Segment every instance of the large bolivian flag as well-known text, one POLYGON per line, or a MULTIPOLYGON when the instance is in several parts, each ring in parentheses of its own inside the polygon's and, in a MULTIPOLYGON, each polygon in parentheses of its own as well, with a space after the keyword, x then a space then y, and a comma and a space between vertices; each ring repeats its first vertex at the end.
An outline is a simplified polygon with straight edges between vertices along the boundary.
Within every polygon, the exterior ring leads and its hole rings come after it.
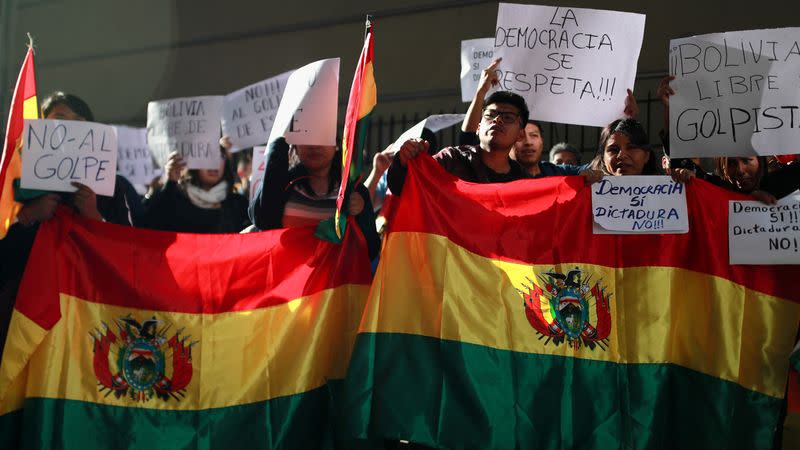
POLYGON ((496 185, 467 184, 445 173, 431 158, 424 154, 412 161, 360 327, 347 377, 345 410, 350 436, 404 439, 439 448, 524 449, 698 449, 771 448, 785 390, 789 360, 800 315, 797 266, 732 266, 728 265, 727 200, 734 195, 697 180, 687 188, 691 233, 680 235, 592 235, 590 191, 579 177, 558 177, 496 185))
POLYGON ((244 235, 197 235, 140 230, 78 219, 61 210, 56 219, 42 223, 20 288, 0 372, 0 448, 78 448, 85 449, 134 448, 323 448, 331 445, 329 380, 343 379, 371 276, 365 242, 351 226, 342 246, 313 238, 313 226, 244 235))

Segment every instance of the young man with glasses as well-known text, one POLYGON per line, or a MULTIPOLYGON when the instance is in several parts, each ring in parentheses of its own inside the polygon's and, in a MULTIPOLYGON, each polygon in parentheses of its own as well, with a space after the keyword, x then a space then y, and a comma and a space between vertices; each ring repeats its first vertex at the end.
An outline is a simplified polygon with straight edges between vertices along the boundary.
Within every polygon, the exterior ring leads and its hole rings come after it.
MULTIPOLYGON (((603 175, 598 171, 593 171, 586 166, 568 165, 557 165, 542 159, 543 147, 544 146, 541 125, 533 120, 527 120, 523 129, 523 138, 516 142, 509 156, 514 160, 519 163, 530 178, 538 178, 551 176, 580 175, 585 177, 587 185, 600 179, 603 175)), ((484 108, 484 98, 493 85, 498 84, 498 77, 496 69, 502 59, 497 59, 484 70, 475 94, 465 116, 459 137, 459 144, 476 144, 478 137, 476 133, 480 124, 481 117, 480 113, 484 108)))
MULTIPOLYGON (((507 91, 497 91, 486 99, 478 129, 478 146, 466 145, 445 148, 434 155, 434 159, 448 172, 466 181, 481 183, 507 182, 529 177, 522 167, 508 156, 516 142, 524 138, 524 127, 528 120, 528 109, 523 97, 507 91)), ((400 194, 406 175, 408 161, 419 154, 428 152, 429 142, 418 139, 410 139, 403 143, 396 155, 389 169, 388 178, 389 187, 394 194, 400 194)))

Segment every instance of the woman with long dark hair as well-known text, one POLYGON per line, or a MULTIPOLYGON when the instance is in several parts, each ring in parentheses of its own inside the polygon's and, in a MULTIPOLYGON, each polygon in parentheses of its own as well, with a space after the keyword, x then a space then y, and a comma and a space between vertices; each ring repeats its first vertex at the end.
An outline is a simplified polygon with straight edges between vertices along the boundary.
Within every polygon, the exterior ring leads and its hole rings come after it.
MULTIPOLYGON (((750 195, 763 202, 771 204, 800 188, 800 163, 796 162, 780 167, 772 171, 768 171, 768 159, 764 156, 752 156, 748 157, 719 157, 714 159, 716 175, 727 184, 719 184, 723 187, 750 195)), ((686 176, 691 177, 697 175, 691 172, 686 172, 686 176)))
POLYGON ((635 175, 662 175, 659 163, 651 148, 647 134, 643 126, 636 119, 626 118, 613 121, 602 130, 596 155, 589 165, 591 169, 602 171, 606 175, 614 176, 635 175))
MULTIPOLYGON (((672 161, 670 174, 674 180, 681 182, 687 182, 692 178, 700 178, 725 189, 752 195, 755 199, 770 204, 800 188, 800 163, 795 162, 777 167, 774 171, 770 171, 767 157, 761 156, 735 157, 725 156, 714 158, 715 173, 711 174, 704 171, 697 161, 693 161, 687 158, 672 161)), ((669 142, 668 134, 669 128, 669 98, 676 93, 669 83, 676 77, 669 75, 660 81, 658 88, 657 95, 660 99, 664 108, 664 129, 662 133, 662 140, 667 150, 669 142)))

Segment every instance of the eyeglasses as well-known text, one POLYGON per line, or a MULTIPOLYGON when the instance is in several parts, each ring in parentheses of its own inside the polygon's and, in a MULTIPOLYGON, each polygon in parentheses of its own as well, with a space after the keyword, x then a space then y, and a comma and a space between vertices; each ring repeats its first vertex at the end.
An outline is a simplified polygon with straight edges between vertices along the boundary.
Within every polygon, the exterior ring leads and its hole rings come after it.
POLYGON ((490 121, 494 120, 499 117, 503 123, 512 123, 517 120, 520 116, 520 114, 508 111, 500 111, 493 109, 485 109, 482 116, 484 120, 490 121))

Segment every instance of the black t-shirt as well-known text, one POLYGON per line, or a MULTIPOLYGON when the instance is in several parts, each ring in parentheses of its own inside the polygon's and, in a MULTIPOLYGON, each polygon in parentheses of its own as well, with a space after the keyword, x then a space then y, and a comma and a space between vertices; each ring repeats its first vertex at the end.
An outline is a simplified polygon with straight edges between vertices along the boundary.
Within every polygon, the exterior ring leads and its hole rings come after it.
POLYGON ((524 178, 528 178, 527 174, 522 170, 518 164, 510 164, 510 170, 506 173, 497 173, 487 166, 481 163, 484 167, 485 173, 490 183, 503 183, 518 180, 524 178))

